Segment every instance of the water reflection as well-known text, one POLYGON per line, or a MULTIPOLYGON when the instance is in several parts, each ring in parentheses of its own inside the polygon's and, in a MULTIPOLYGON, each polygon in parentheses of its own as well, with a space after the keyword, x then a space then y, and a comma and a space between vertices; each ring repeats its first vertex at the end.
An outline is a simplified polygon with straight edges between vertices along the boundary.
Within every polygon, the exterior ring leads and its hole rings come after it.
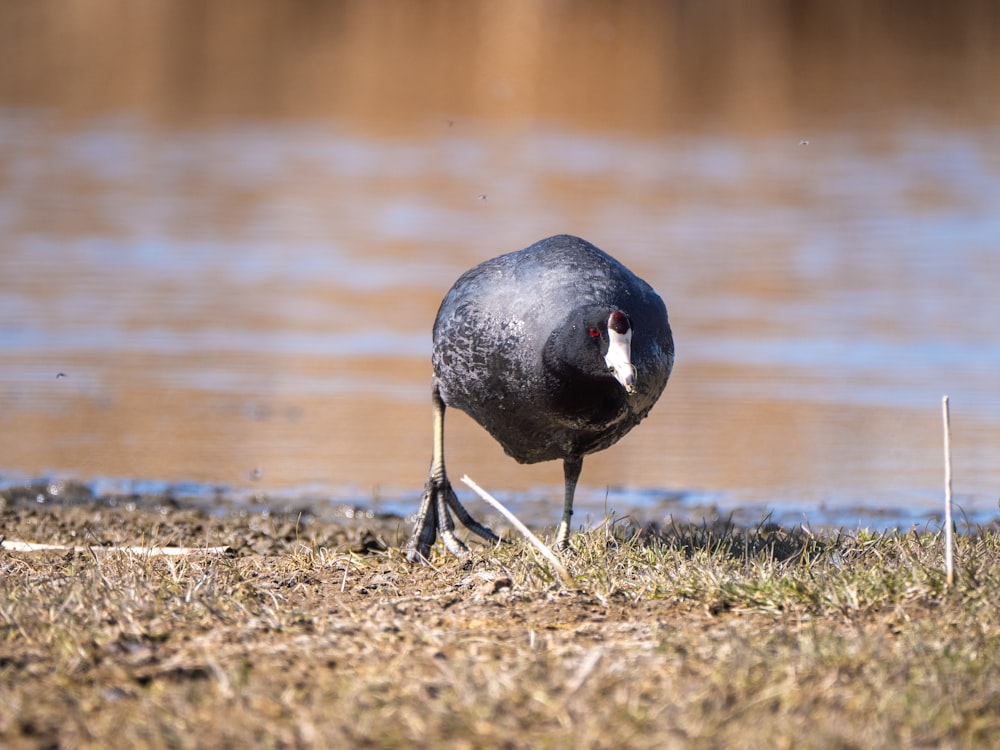
MULTIPOLYGON (((64 17, 49 3, 0 7, 51 42, 64 32, 77 42, 60 57, 54 44, 5 46, 12 62, 0 75, 0 483, 52 475, 99 481, 98 487, 192 482, 212 495, 218 485, 247 502, 268 492, 317 504, 333 499, 411 509, 429 460, 429 328, 442 294, 465 267, 557 232, 578 233, 615 254, 656 287, 667 301, 679 348, 676 372, 652 416, 615 448, 587 460, 580 495, 582 513, 599 519, 606 508, 656 517, 708 508, 843 522, 908 523, 936 509, 942 478, 940 397, 952 396, 956 492, 974 519, 993 518, 1000 489, 1000 300, 1000 145, 992 114, 997 49, 972 5, 947 19, 919 14, 899 27, 890 14, 806 4, 800 14, 739 10, 744 4, 714 4, 715 12, 583 4, 573 15, 529 3, 448 11, 449 30, 478 30, 475 41, 414 18, 424 36, 366 4, 341 4, 338 11, 278 10, 248 1, 240 35, 220 21, 213 32, 137 52, 134 70, 111 75, 108 57, 81 55, 103 38, 84 16, 64 17), (261 82, 262 61, 219 62, 202 84, 184 83, 184 50, 239 49, 270 29, 280 65, 261 82), (39 61, 77 60, 78 72, 50 86, 39 61), (302 40, 311 24, 336 23, 337 31, 302 40), (848 60, 816 52, 844 42, 848 60), (321 50, 296 68, 291 50, 321 50), (430 52, 428 39, 453 39, 456 46, 430 52), (934 37, 932 77, 921 57, 934 37), (104 76, 125 88, 85 87, 104 76), (894 80, 893 97, 871 98, 894 80), (408 52, 415 70, 398 76, 408 52)), ((449 423, 449 463, 456 477, 467 472, 537 522, 554 522, 561 477, 558 465, 516 467, 479 428, 457 414, 449 423)), ((151 3, 118 20, 137 38, 156 38, 158 14, 189 21, 195 5, 151 3)))
MULTIPOLYGON (((2 216, 9 247, 2 260, 3 456, 17 472, 205 481, 286 492, 321 487, 333 496, 366 499, 374 486, 400 499, 419 486, 428 454, 428 329, 441 294, 464 266, 568 225, 628 259, 667 299, 678 335, 678 367, 666 395, 649 420, 617 448, 587 461, 586 485, 720 493, 714 503, 815 507, 922 503, 938 483, 940 459, 937 401, 949 391, 956 409, 956 462, 969 504, 986 509, 999 480, 992 457, 1000 423, 998 305, 993 289, 1000 261, 988 239, 1000 236, 999 173, 989 157, 991 136, 959 133, 902 133, 896 150, 882 155, 843 135, 802 145, 785 139, 648 141, 551 133, 520 137, 499 157, 489 135, 466 132, 453 151, 451 133, 390 145, 350 136, 273 129, 235 134, 228 130, 156 136, 121 122, 78 133, 47 132, 35 122, 32 136, 47 144, 32 154, 8 152, 2 216), (132 153, 144 169, 105 167, 103 153, 132 153), (226 206, 250 184, 240 219, 228 219, 226 206), (928 170, 935 175, 933 206, 921 192, 928 170), (83 204, 70 208, 81 184, 89 185, 83 204), (145 184, 151 173, 167 187, 160 191, 145 184), (345 174, 338 154, 353 154, 345 174), (55 167, 58 180, 37 179, 55 167), (245 479, 258 466, 261 480, 245 479)), ((477 427, 455 419, 451 463, 509 491, 558 484, 557 467, 512 467, 477 427)))

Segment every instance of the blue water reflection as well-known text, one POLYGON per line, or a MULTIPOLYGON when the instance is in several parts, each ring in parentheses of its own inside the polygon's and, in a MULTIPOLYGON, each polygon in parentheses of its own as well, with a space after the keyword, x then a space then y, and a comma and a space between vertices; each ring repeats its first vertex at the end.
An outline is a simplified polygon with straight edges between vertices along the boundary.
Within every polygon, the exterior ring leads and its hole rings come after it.
MULTIPOLYGON (((500 134, 473 126, 432 128, 423 136, 392 140, 300 125, 155 132, 129 120, 105 121, 67 132, 30 113, 0 115, 0 347, 0 420, 27 425, 53 397, 49 381, 39 385, 39 362, 72 362, 75 394, 115 392, 125 357, 147 387, 257 397, 280 380, 282 394, 380 399, 381 430, 425 431, 423 424, 396 423, 392 403, 422 404, 426 398, 428 331, 437 302, 456 275, 474 262, 556 232, 573 231, 618 254, 664 293, 678 337, 678 370, 670 391, 686 401, 669 407, 683 415, 630 442, 646 473, 668 439, 673 450, 709 441, 697 412, 713 403, 756 404, 755 421, 730 426, 747 440, 771 418, 757 402, 779 405, 780 413, 807 407, 932 413, 947 392, 974 444, 963 457, 969 503, 985 518, 994 513, 1000 478, 1000 138, 990 131, 907 129, 876 134, 839 133, 740 138, 718 136, 641 139, 549 131, 500 134)), ((713 487, 710 456, 679 456, 677 465, 703 466, 686 487, 648 487, 660 477, 649 473, 619 501, 641 505, 642 492, 701 493, 794 509, 794 498, 827 494, 831 507, 912 490, 932 492, 937 434, 915 437, 900 426, 892 451, 912 454, 910 472, 904 459, 860 464, 832 486, 820 450, 780 483, 748 469, 744 487, 730 477, 713 487)), ((830 444, 830 462, 857 456, 848 442, 862 439, 809 414, 795 422, 787 440, 830 444)), ((109 474, 98 453, 86 467, 48 463, 21 450, 23 465, 0 466, 0 471, 109 474)), ((366 438, 377 451, 374 435, 341 423, 331 426, 331 451, 366 438)), ((329 487, 371 485, 374 468, 358 464, 357 472, 328 477, 329 487)), ((411 483, 407 461, 424 464, 423 447, 402 459, 406 472, 384 478, 393 487, 411 483)), ((260 454, 281 462, 281 439, 272 435, 260 454)), ((16 436, 0 422, 0 462, 16 436)))

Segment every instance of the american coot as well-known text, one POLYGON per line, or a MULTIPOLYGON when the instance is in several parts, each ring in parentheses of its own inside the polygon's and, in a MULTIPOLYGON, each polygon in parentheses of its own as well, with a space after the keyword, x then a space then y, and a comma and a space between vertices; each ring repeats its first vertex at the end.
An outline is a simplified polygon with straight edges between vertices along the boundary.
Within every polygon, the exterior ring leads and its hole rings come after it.
POLYGON ((565 480, 564 512, 556 535, 556 547, 564 548, 569 535, 574 494, 584 455, 612 446, 646 416, 666 386, 675 357, 666 306, 652 288, 612 257, 580 238, 559 234, 528 247, 484 262, 463 274, 446 295, 436 316, 433 333, 433 458, 407 554, 411 562, 426 559, 438 533, 449 551, 462 557, 468 549, 456 536, 450 510, 473 532, 489 541, 498 541, 497 534, 475 520, 459 502, 447 478, 444 459, 444 415, 446 405, 463 410, 488 431, 516 461, 526 463, 563 459, 565 480))

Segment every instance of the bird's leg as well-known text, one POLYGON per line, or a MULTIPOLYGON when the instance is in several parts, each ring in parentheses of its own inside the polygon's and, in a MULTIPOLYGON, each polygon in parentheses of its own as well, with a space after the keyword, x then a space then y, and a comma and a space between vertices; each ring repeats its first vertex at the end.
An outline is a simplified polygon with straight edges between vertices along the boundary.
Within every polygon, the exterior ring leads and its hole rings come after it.
POLYGON ((447 477, 444 459, 444 420, 445 406, 436 383, 432 393, 433 415, 433 449, 431 466, 417 515, 412 535, 407 548, 407 558, 412 562, 424 561, 429 557, 430 549, 439 534, 449 552, 461 558, 468 552, 467 546, 454 533, 455 526, 449 509, 454 510, 460 521, 474 533, 489 541, 498 541, 499 537, 487 527, 475 520, 460 503, 447 477))
POLYGON ((438 521, 438 505, 434 500, 435 493, 430 478, 428 478, 421 500, 421 505, 415 517, 414 529, 407 547, 407 557, 410 562, 419 562, 426 559, 435 540, 438 521))
POLYGON ((555 538, 555 547, 560 550, 567 549, 573 510, 573 505, 575 490, 582 468, 583 461, 582 457, 567 457, 564 462, 565 491, 563 513, 555 538))
POLYGON ((454 555, 463 556, 468 549, 454 534, 454 524, 448 509, 448 496, 455 496, 446 473, 444 459, 444 418, 445 406, 436 383, 432 392, 433 416, 433 444, 431 465, 416 518, 412 535, 407 548, 407 558, 412 562, 424 561, 429 557, 430 549, 440 532, 446 546, 454 555))

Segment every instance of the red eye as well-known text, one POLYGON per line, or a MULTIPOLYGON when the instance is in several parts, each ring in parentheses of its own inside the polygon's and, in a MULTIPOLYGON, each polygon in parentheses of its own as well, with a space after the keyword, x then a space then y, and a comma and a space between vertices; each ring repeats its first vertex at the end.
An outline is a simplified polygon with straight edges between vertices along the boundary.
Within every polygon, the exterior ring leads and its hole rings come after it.
POLYGON ((601 336, 600 332, 597 328, 591 327, 589 330, 589 334, 590 336, 596 338, 601 336))

